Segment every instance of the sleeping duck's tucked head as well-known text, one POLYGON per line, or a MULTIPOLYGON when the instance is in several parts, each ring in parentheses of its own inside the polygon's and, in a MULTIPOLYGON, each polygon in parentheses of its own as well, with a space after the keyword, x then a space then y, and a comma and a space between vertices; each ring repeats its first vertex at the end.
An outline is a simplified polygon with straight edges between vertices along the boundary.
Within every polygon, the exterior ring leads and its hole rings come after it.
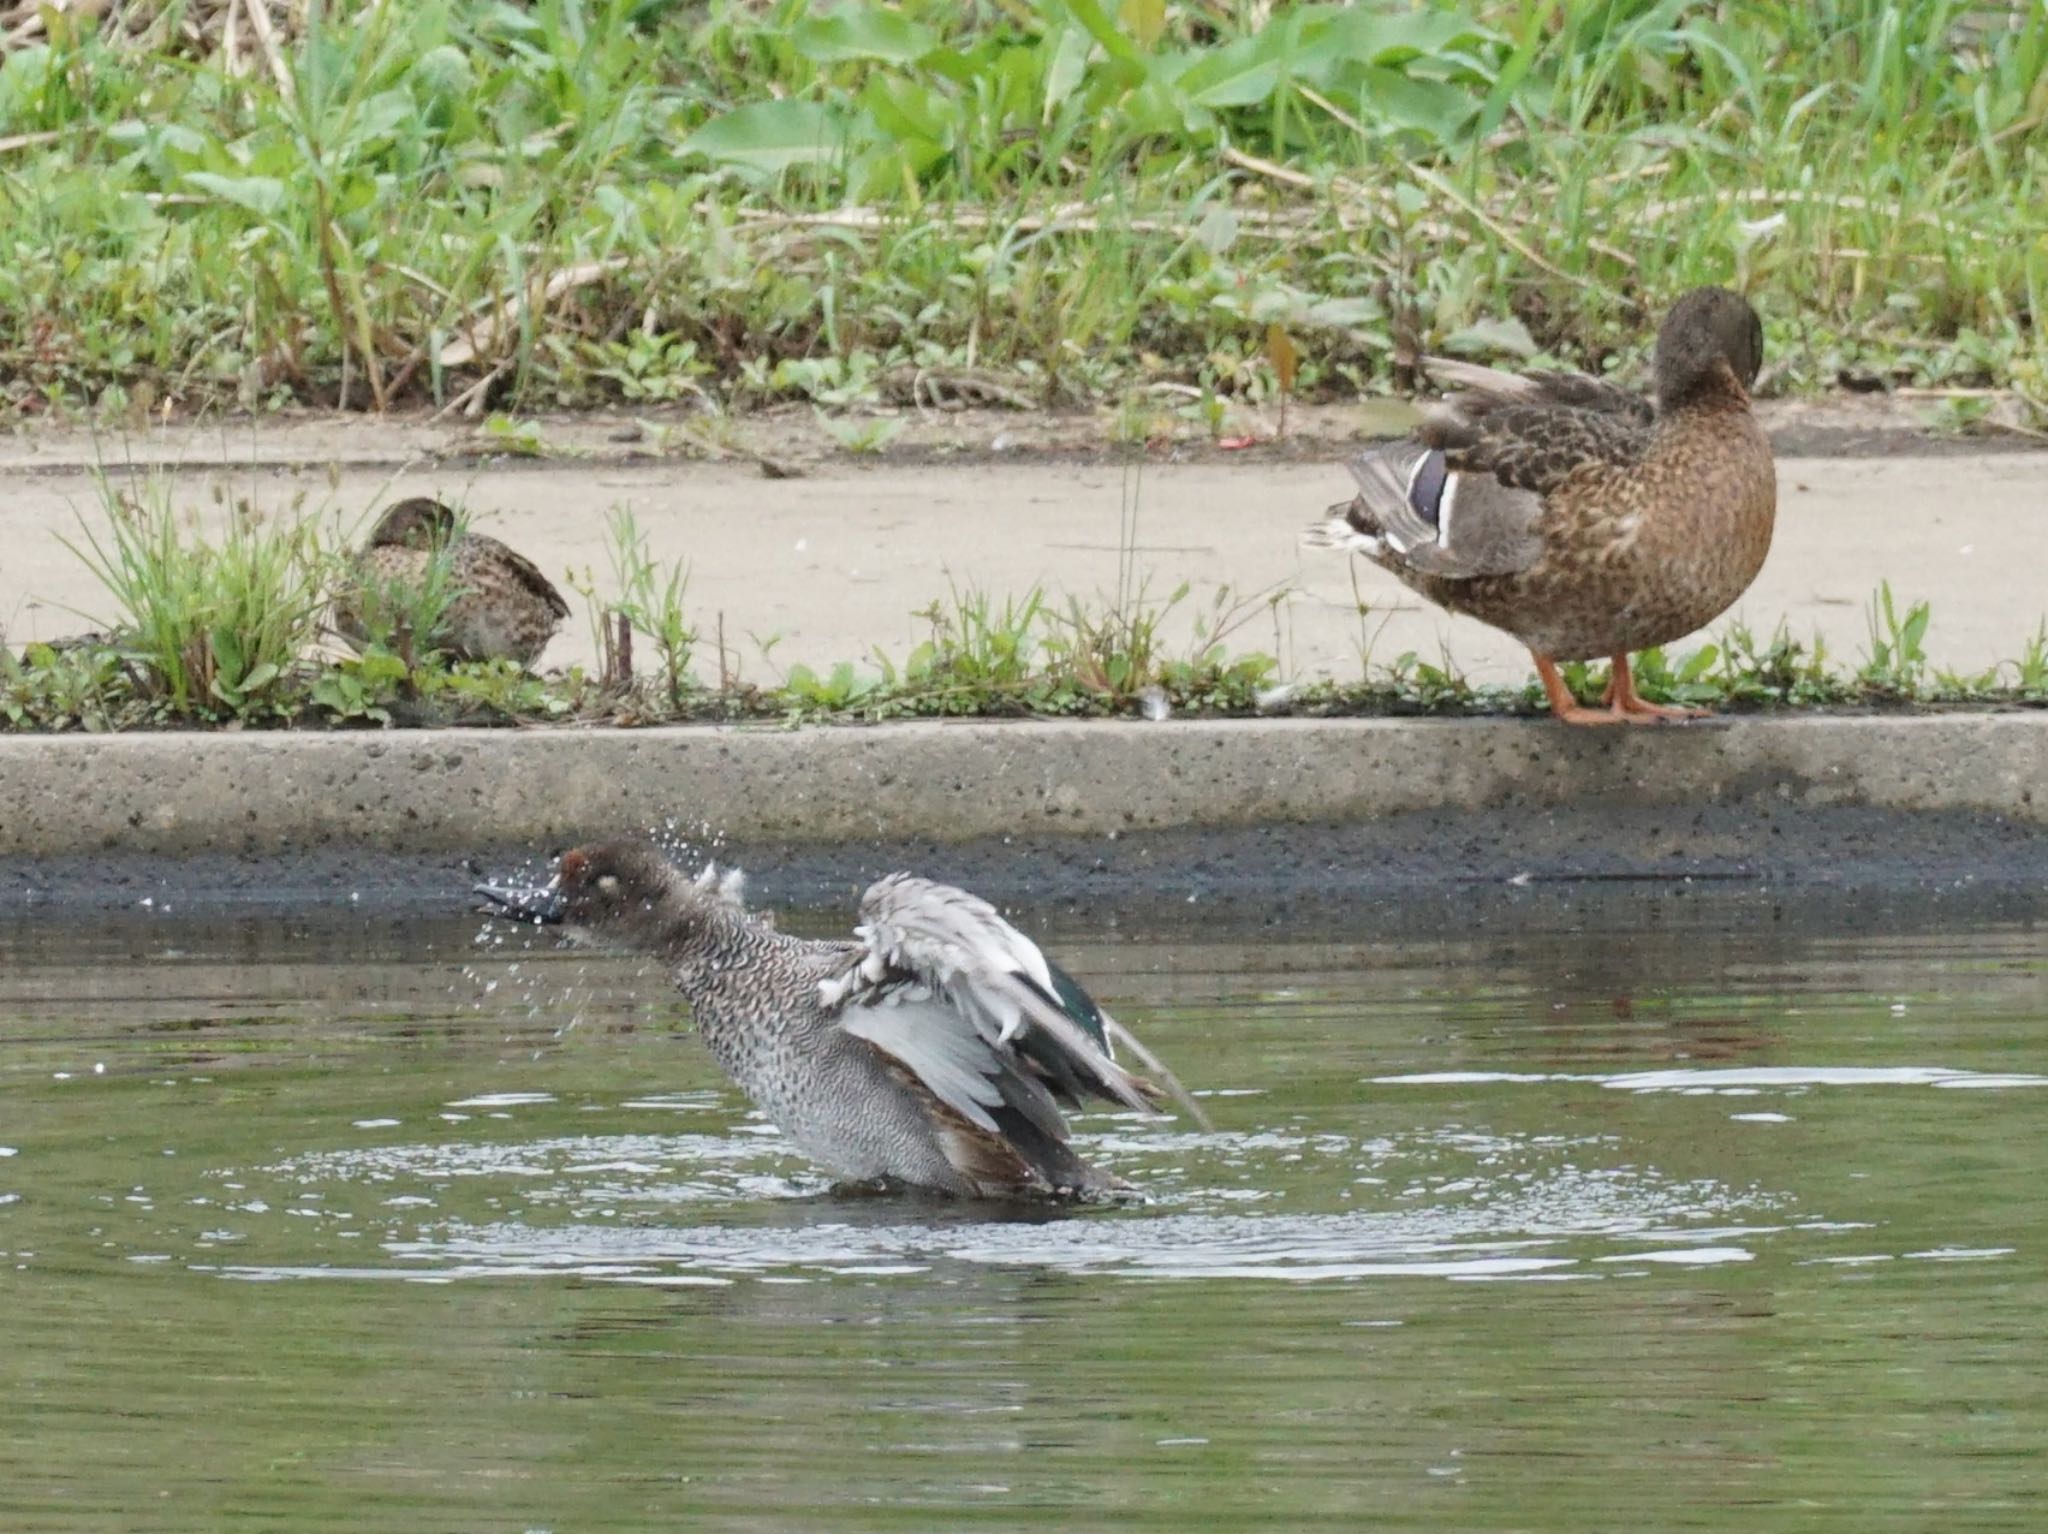
POLYGON ((1701 287, 1685 294, 1671 309, 1658 333, 1654 366, 1658 407, 1671 408, 1702 392, 1725 392, 1730 379, 1745 392, 1754 383, 1763 361, 1763 332, 1758 314, 1742 296, 1722 287, 1701 287))
POLYGON ((450 508, 431 498, 415 497, 394 504, 381 516, 367 540, 367 547, 407 547, 424 550, 447 543, 458 531, 456 514, 450 508))

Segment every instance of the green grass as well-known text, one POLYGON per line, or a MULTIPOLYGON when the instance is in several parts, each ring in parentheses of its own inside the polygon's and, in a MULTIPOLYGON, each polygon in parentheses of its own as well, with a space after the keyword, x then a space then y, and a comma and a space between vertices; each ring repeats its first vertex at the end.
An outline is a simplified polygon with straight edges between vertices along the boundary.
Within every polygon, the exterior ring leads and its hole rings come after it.
MULTIPOLYGON (((1976 2, 1813 3, 1270 4, 1263 0, 849 0, 834 6, 753 0, 420 0, 296 11, 273 57, 112 38, 58 13, 0 63, 0 410, 439 404, 464 410, 693 401, 730 412, 769 401, 1063 404, 1190 389, 1199 407, 1278 392, 1277 358, 1301 395, 1336 399, 1401 383, 1413 347, 1607 366, 1632 363, 1663 304, 1699 281, 1735 282, 1760 299, 1778 391, 1857 385, 2011 391, 2019 411, 2048 402, 2048 12, 1976 2)), ((1945 406, 1958 423, 1986 406, 1964 393, 1945 406)))
POLYGON ((230 508, 224 537, 211 542, 173 508, 166 481, 149 481, 138 494, 118 491, 103 478, 100 486, 110 528, 104 541, 86 525, 72 551, 86 563, 113 599, 120 654, 129 666, 116 674, 139 683, 139 700, 170 718, 262 720, 290 713, 291 672, 318 636, 326 565, 313 524, 297 517, 267 518, 243 503, 230 508))

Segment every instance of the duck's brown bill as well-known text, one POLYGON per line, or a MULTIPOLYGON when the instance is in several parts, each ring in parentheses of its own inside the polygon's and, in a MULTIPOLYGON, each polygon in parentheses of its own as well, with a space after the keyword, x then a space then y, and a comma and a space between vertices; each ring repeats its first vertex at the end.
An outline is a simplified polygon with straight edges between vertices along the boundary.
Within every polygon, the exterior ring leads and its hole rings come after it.
POLYGON ((559 924, 564 918, 564 904, 557 881, 539 887, 515 887, 481 883, 473 886, 473 892, 485 902, 477 908, 489 913, 539 925, 559 924))

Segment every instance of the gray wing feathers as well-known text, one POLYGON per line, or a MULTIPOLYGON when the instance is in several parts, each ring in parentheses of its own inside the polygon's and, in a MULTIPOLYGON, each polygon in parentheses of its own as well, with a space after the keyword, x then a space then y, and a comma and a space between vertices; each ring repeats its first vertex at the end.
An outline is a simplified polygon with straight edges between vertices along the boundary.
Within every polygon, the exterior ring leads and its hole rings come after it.
POLYGON ((1415 510, 1410 500, 1410 487, 1418 466, 1432 450, 1418 442, 1402 441, 1360 455, 1348 464, 1370 517, 1392 551, 1405 557, 1414 549, 1435 545, 1438 529, 1415 510))
POLYGON ((1465 577, 1511 574, 1535 565, 1544 550, 1537 523, 1542 510, 1541 498, 1532 492, 1507 488, 1486 474, 1456 473, 1447 489, 1441 556, 1445 566, 1432 573, 1465 577))
POLYGON ((1041 1052, 1048 1044, 1070 1057, 1127 1106, 1149 1112, 1153 1107, 1108 1052, 1052 1000, 1053 980, 1040 949, 980 899, 959 889, 898 873, 876 882, 863 897, 858 935, 863 945, 846 969, 819 984, 825 1006, 841 1008, 840 1025, 882 1047, 919 1075, 941 1098, 979 1124, 997 1101, 1009 1101, 1063 1139, 1065 1127, 1048 1092, 1021 1068, 1014 1045, 1028 1030, 1041 1052), (924 1070, 928 1063, 946 1080, 952 1067, 969 1064, 998 1095, 961 1091, 961 1099, 982 1106, 983 1118, 976 1118, 924 1070), (898 1004, 896 1018, 884 1020, 892 988, 924 1005, 898 1004), (902 991, 904 979, 915 978, 918 986, 902 991))
POLYGON ((1013 1084, 1002 1080, 1009 1067, 978 1031, 960 1027, 960 1019, 945 1002, 920 987, 887 994, 870 1003, 848 1007, 839 1021, 842 1029, 877 1046, 907 1067, 941 1100, 967 1120, 992 1134, 1001 1132, 990 1111, 1009 1101, 1054 1139, 1064 1138, 1064 1121, 1050 1095, 1037 1083, 1021 1077, 1013 1084))
POLYGON ((1533 566, 1544 551, 1537 524, 1542 508, 1538 495, 1502 486, 1489 475, 1453 471, 1445 484, 1437 524, 1429 523, 1411 504, 1408 491, 1417 465, 1431 450, 1420 443, 1402 441, 1363 454, 1349 463, 1369 519, 1379 528, 1385 544, 1384 562, 1448 580, 1514 573, 1533 566))

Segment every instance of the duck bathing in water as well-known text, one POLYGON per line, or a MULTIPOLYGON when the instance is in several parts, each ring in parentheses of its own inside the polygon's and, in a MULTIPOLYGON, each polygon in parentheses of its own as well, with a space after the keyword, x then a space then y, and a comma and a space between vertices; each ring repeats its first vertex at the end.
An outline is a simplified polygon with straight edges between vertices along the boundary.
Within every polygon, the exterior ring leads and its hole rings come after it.
POLYGON ((647 841, 620 841, 565 852, 554 881, 541 889, 477 886, 493 911, 659 957, 691 1007, 699 1033, 722 1070, 806 1155, 850 1182, 908 1186, 968 1197, 1086 1194, 1125 1189, 1123 1181, 1087 1164, 1073 1151, 1061 1106, 1078 1107, 1091 1097, 1151 1112, 1170 1094, 1198 1124, 1207 1120, 1170 1072, 1033 943, 982 900, 956 888, 900 873, 879 880, 865 892, 853 941, 819 941, 785 934, 743 908, 738 872, 688 878, 647 841), (1136 1076, 1114 1058, 1120 1045, 1152 1074, 1136 1076))
POLYGON ((1359 492, 1309 531, 1306 542, 1362 554, 1432 601, 1507 631, 1530 649, 1554 714, 1569 724, 1653 723, 1698 713, 1650 703, 1636 694, 1628 654, 1682 638, 1726 611, 1750 585, 1764 562, 1773 532, 1777 483, 1768 439, 1752 412, 1749 393, 1762 363, 1762 328, 1753 307, 1732 291, 1708 287, 1688 292, 1673 307, 1657 335, 1654 400, 1582 374, 1514 373, 1431 359, 1429 371, 1461 388, 1429 411, 1415 438, 1366 452, 1349 465, 1359 492), (1603 658, 1613 666, 1603 708, 1577 704, 1558 673, 1557 662, 1603 658))

